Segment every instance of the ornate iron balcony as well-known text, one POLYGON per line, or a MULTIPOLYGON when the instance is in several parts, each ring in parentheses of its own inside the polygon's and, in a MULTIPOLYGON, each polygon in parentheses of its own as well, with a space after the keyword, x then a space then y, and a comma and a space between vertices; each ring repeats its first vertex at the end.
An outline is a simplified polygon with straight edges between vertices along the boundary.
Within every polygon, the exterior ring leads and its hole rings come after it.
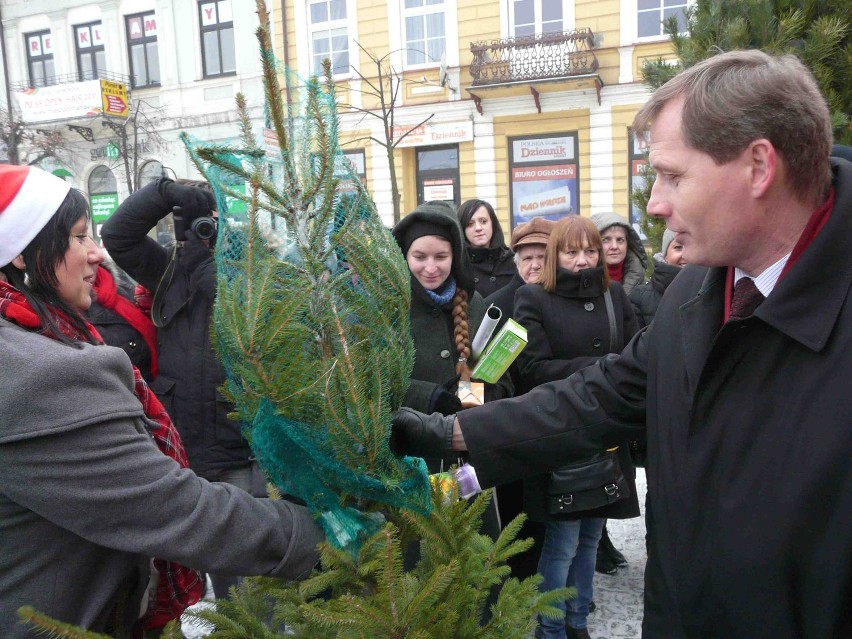
POLYGON ((595 36, 590 29, 578 29, 570 31, 542 34, 471 43, 472 60, 470 70, 474 86, 494 85, 535 80, 562 78, 593 73, 598 69, 598 62, 593 50, 595 36))

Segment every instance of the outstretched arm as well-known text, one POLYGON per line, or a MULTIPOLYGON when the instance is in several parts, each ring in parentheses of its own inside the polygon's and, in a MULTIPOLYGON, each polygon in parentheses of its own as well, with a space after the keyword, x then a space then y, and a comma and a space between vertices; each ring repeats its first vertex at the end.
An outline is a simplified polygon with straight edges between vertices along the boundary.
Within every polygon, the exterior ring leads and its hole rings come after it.
POLYGON ((467 448, 481 485, 485 487, 554 469, 594 453, 625 438, 635 438, 646 427, 645 396, 647 368, 648 331, 642 331, 631 341, 620 356, 611 355, 565 379, 542 385, 521 397, 492 403, 460 412, 457 416, 457 428, 453 436, 453 449, 467 448))

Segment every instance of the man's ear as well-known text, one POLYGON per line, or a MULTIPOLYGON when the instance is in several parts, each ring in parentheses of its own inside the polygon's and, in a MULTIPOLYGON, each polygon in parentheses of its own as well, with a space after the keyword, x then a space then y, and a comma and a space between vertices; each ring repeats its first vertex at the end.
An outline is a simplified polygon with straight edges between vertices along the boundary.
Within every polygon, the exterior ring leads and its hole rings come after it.
POLYGON ((23 256, 20 254, 14 258, 11 263, 17 268, 22 271, 26 271, 26 265, 23 256))
POLYGON ((752 196, 756 198, 763 197, 776 180, 778 168, 778 156, 771 142, 766 139, 757 139, 750 144, 746 151, 751 171, 751 188, 752 196))

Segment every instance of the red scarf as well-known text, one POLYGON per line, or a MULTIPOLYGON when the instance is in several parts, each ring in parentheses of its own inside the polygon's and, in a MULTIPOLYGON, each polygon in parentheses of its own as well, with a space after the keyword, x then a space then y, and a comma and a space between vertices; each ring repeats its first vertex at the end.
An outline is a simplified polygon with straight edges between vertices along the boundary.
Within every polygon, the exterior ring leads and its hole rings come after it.
POLYGON ((120 316, 142 336, 147 345, 151 355, 151 362, 150 366, 152 378, 156 378, 158 374, 157 342, 156 329, 151 320, 135 305, 122 295, 118 294, 116 283, 110 271, 103 266, 99 266, 94 284, 97 302, 105 308, 112 310, 120 316))
POLYGON ((617 265, 607 264, 608 273, 611 281, 614 281, 619 283, 623 283, 624 275, 624 260, 617 265))
MULTIPOLYGON (((834 206, 835 190, 833 186, 826 201, 811 215, 807 224, 800 236, 778 278, 778 283, 785 276, 820 232, 829 218, 834 206)), ((734 267, 729 267, 726 277, 724 322, 729 321, 734 282, 734 267)))
MULTIPOLYGON (((145 628, 160 628, 172 619, 179 618, 185 609, 200 599, 202 588, 201 573, 175 563, 155 558, 154 563, 160 577, 156 598, 150 602, 148 610, 141 621, 145 628)), ((153 438, 161 452, 178 462, 183 469, 189 466, 181 439, 174 425, 160 401, 147 385, 138 369, 134 366, 134 392, 141 404, 146 417, 158 426, 150 431, 153 438)), ((41 325, 40 319, 22 293, 6 282, 0 280, 0 316, 27 330, 40 333, 54 339, 58 339, 57 335, 41 325)), ((65 314, 55 309, 50 309, 59 330, 64 336, 76 341, 83 341, 84 337, 65 314)), ((86 326, 99 343, 103 343, 95 328, 86 322, 86 326)))

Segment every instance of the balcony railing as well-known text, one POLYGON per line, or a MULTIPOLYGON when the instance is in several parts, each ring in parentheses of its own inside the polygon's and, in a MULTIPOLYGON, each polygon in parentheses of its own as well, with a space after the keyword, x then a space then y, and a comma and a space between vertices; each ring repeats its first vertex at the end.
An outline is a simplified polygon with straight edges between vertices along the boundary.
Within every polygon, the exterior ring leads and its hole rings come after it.
POLYGON ((595 36, 590 29, 578 29, 565 32, 542 34, 471 43, 472 60, 470 70, 474 86, 495 85, 517 82, 563 78, 594 73, 599 65, 593 50, 595 36))
POLYGON ((11 84, 10 88, 14 90, 22 90, 32 88, 37 88, 100 79, 109 80, 130 85, 131 76, 102 70, 95 72, 86 74, 82 79, 78 73, 49 76, 35 83, 35 87, 29 80, 11 84))

